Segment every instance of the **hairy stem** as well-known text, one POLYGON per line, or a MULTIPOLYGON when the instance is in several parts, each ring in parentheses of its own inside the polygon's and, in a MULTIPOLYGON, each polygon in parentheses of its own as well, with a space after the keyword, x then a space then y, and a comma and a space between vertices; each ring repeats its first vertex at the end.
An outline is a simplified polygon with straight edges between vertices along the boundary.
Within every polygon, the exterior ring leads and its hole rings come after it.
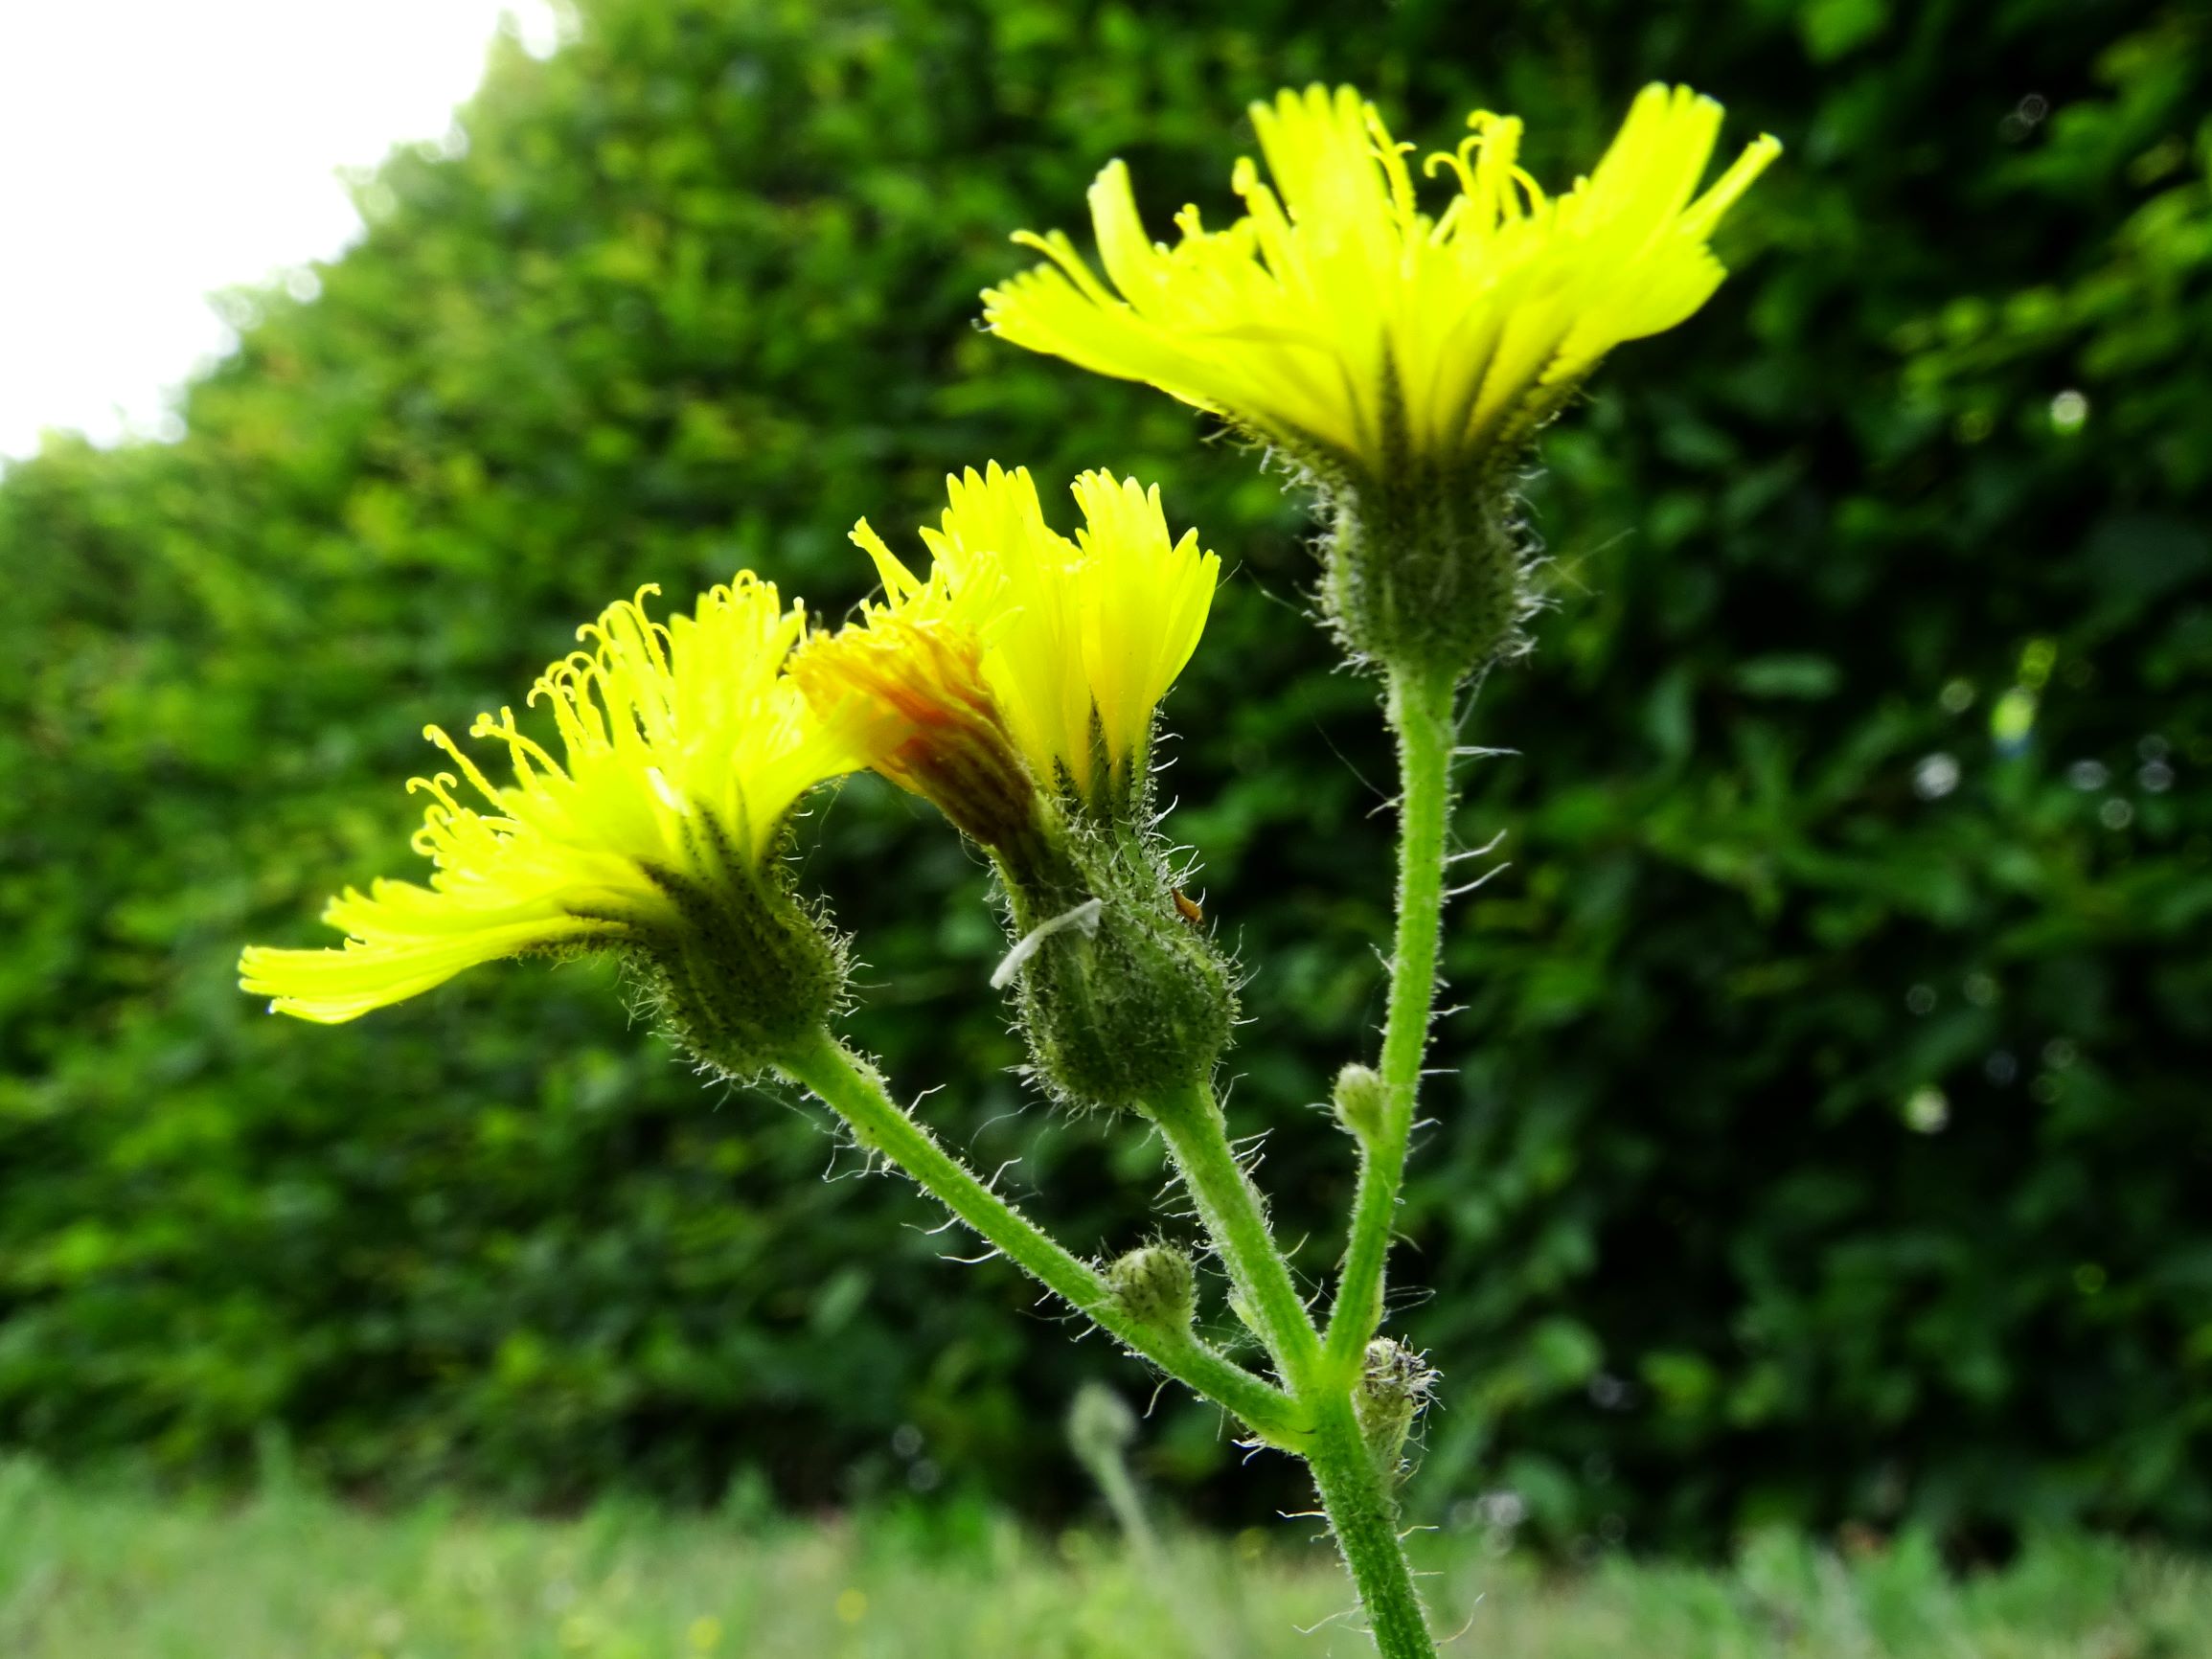
POLYGON ((1334 1397, 1321 1406, 1306 1453, 1321 1500, 1364 1608, 1380 1659, 1434 1659, 1435 1651, 1399 1535, 1397 1507, 1386 1477, 1362 1438, 1348 1395, 1334 1397))
POLYGON ((1295 1391, 1304 1387, 1321 1352, 1318 1335, 1267 1225, 1261 1198, 1237 1160, 1227 1139, 1225 1118, 1209 1086, 1201 1083, 1152 1104, 1151 1117, 1159 1127, 1207 1233, 1220 1252, 1245 1315, 1271 1354, 1283 1378, 1295 1391))
POLYGON ((1441 924, 1447 833, 1451 806, 1449 772, 1456 733, 1453 680, 1448 675, 1405 670, 1391 670, 1386 713, 1399 743, 1401 773, 1398 915, 1380 1073, 1384 1096, 1381 1120, 1362 1142, 1351 1232, 1326 1341, 1326 1364, 1349 1387, 1381 1318, 1385 1270, 1433 1008, 1441 924))
MULTIPOLYGON (((1390 1480, 1360 1430, 1351 1392, 1355 1382, 1322 1362, 1321 1343, 1266 1219, 1263 1202, 1229 1146, 1223 1115, 1210 1088, 1197 1084, 1180 1096, 1153 1103, 1152 1110, 1208 1233, 1220 1248, 1249 1320, 1255 1325, 1311 1426, 1294 1448, 1310 1465, 1322 1504, 1363 1605, 1381 1659, 1434 1659, 1434 1650, 1397 1531, 1398 1511, 1390 1480)), ((1397 1140, 1402 1160, 1404 1134, 1397 1140)))
POLYGON ((1305 1412, 1293 1400, 1189 1333, 1165 1329, 1130 1319, 1095 1270, 1059 1244, 949 1153, 893 1099, 877 1069, 822 1032, 813 1042, 779 1059, 778 1070, 813 1092, 851 1127, 860 1144, 898 1166, 977 1234, 1074 1307, 1165 1372, 1228 1409, 1253 1431, 1277 1445, 1298 1447, 1306 1437, 1305 1412))

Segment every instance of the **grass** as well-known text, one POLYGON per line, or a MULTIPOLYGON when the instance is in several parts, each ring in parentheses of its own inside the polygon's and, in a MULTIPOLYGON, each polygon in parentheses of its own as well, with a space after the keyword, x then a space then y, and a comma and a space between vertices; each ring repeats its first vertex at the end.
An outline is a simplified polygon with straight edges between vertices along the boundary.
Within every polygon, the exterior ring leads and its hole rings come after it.
MULTIPOLYGON (((1293 1524, 1234 1539, 1173 1538, 1151 1558, 1083 1531, 1046 1540, 972 1508, 881 1512, 856 1524, 753 1523, 613 1508, 560 1521, 430 1507, 381 1514, 279 1489, 246 1502, 152 1498, 137 1488, 59 1482, 25 1463, 0 1463, 0 1654, 10 1659, 1152 1659, 1356 1655, 1372 1650, 1340 1616, 1348 1595, 1331 1558, 1293 1524)), ((1608 1560, 1569 1576, 1488 1553, 1474 1535, 1425 1540, 1426 1590, 1453 1653, 1520 1659, 2192 1659, 2212 1654, 2212 1565, 2083 1537, 2043 1540, 2004 1572, 1950 1580, 1926 1547, 1907 1540, 1848 1560, 1781 1534, 1763 1534, 1722 1571, 1608 1560)))

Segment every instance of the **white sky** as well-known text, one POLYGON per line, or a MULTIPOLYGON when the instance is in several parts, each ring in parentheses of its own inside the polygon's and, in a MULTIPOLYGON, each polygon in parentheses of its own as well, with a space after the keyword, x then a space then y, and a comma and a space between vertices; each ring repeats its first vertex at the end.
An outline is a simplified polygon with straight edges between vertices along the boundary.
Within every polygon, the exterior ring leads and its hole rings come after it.
POLYGON ((336 168, 377 163, 395 144, 444 137, 454 106, 473 92, 502 11, 513 11, 526 45, 542 55, 555 41, 553 0, 0 0, 0 458, 34 452, 41 428, 80 428, 101 441, 160 431, 171 390, 231 341, 205 296, 337 254, 360 230, 336 168))

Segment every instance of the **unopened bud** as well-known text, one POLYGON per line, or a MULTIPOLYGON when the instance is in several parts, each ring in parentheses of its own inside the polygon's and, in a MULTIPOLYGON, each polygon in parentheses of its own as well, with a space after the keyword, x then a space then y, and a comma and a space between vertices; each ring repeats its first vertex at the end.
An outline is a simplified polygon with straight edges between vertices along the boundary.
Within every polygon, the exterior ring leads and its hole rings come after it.
POLYGON ((1333 1091, 1333 1106, 1339 1124, 1364 1145, 1372 1144, 1383 1125, 1387 1100, 1387 1089, 1378 1073, 1365 1065, 1350 1062, 1339 1071, 1333 1091))
POLYGON ((1366 1348, 1361 1377, 1354 1397, 1355 1411, 1371 1457, 1385 1480, 1396 1481, 1401 1471, 1403 1445, 1433 1387, 1437 1374, 1422 1357, 1393 1339, 1376 1338, 1366 1348))
POLYGON ((1237 1008, 1232 971, 1211 941, 1185 921, 1174 901, 1174 885, 1150 848, 1115 844, 1104 835, 1055 825, 1060 839, 1028 867, 1003 860, 1018 943, 1001 968, 1016 985, 1017 1005, 1038 1075, 1068 1104, 1135 1110, 1185 1090, 1206 1078, 1228 1039, 1237 1008))
POLYGON ((1106 1270, 1106 1281, 1118 1305, 1133 1319, 1152 1329, 1174 1331, 1189 1330, 1195 1315, 1196 1298, 1195 1271, 1188 1255, 1172 1244, 1158 1243, 1139 1247, 1118 1258, 1106 1270))

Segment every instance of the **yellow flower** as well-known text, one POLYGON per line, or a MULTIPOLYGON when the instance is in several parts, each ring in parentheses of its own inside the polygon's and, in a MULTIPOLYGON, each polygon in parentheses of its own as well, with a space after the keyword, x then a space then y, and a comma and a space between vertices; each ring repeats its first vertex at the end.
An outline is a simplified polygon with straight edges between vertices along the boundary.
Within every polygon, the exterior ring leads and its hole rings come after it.
POLYGON ((1725 274, 1707 244, 1718 220, 1780 149, 1762 136, 1702 195, 1693 195, 1718 138, 1722 107, 1683 87, 1647 86, 1596 170, 1562 195, 1549 197, 1516 163, 1521 122, 1478 111, 1457 150, 1428 157, 1425 174, 1448 173, 1458 189, 1435 218, 1420 212, 1405 152, 1354 89, 1313 87, 1252 108, 1274 188, 1243 158, 1232 177, 1246 215, 1224 231, 1206 231, 1195 207, 1177 215, 1178 243, 1155 246, 1140 223, 1124 164, 1108 164, 1088 197, 1107 288, 1061 233, 1018 236, 1052 261, 985 294, 987 323, 1008 340, 1109 375, 1147 381, 1279 444, 1323 474, 1373 480, 1410 461, 1458 470, 1505 454, 1553 412, 1613 345, 1676 327, 1704 304, 1725 274))
POLYGON ((615 603, 578 634, 588 648, 550 666, 530 695, 550 707, 563 754, 559 760, 520 732, 512 710, 478 716, 469 735, 506 745, 515 782, 495 784, 438 727, 425 732, 458 768, 409 784, 432 797, 413 846, 436 865, 428 885, 384 878, 333 898, 323 919, 349 936, 340 949, 247 948, 241 960, 242 989, 272 997, 273 1011, 336 1024, 428 989, 479 963, 532 951, 604 945, 673 960, 705 930, 719 930, 721 947, 777 953, 794 938, 790 904, 772 867, 789 811, 810 787, 858 763, 815 721, 781 668, 805 629, 802 608, 783 609, 775 587, 743 574, 665 625, 650 620, 639 601, 615 603), (481 805, 462 799, 463 780, 481 805))
POLYGON ((892 780, 936 802, 958 826, 990 847, 1027 833, 1041 790, 1110 819, 1132 816, 1147 775, 1154 710, 1197 646, 1219 579, 1219 558, 1199 550, 1194 531, 1172 542, 1157 493, 1101 471, 1083 474, 1072 488, 1085 523, 1072 540, 1048 527, 1030 474, 995 466, 948 480, 949 505, 939 529, 921 532, 933 559, 926 579, 916 576, 862 519, 852 536, 874 558, 886 597, 835 635, 812 639, 794 658, 791 673, 827 725, 892 780))

